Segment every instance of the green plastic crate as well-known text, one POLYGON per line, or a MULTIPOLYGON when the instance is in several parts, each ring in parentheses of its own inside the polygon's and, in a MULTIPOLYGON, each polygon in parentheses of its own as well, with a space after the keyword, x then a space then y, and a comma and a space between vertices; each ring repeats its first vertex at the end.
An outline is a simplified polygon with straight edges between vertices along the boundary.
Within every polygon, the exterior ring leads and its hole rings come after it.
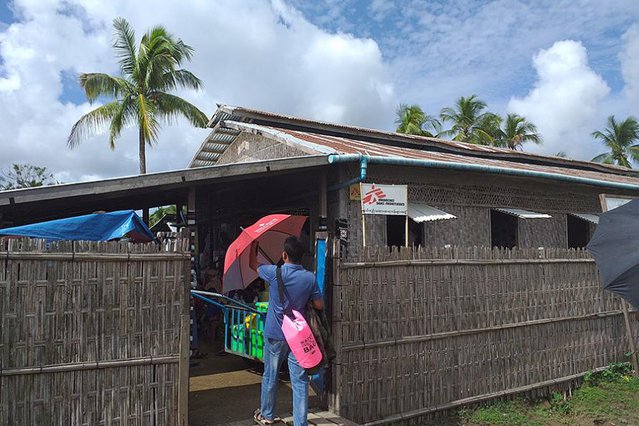
MULTIPOLYGON (((264 340, 263 333, 265 316, 256 314, 248 314, 243 316, 241 325, 236 323, 231 325, 230 350, 234 353, 256 359, 263 360, 264 351, 263 353, 264 340)), ((264 315, 268 311, 268 302, 258 302, 256 305, 256 310, 264 315)))

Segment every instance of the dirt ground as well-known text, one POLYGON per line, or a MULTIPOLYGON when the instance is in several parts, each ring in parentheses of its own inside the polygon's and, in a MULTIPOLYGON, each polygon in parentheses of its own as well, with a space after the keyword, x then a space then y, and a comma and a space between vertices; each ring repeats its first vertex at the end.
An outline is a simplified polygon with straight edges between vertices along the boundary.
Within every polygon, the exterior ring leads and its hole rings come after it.
MULTIPOLYGON (((203 344, 199 350, 208 354, 205 358, 193 360, 199 364, 190 368, 189 419, 189 425, 193 426, 222 425, 229 423, 251 419, 254 411, 260 405, 261 371, 261 364, 251 364, 239 356, 230 355, 220 356, 221 345, 213 347, 203 344)), ((292 413, 292 391, 289 381, 281 381, 278 390, 277 415, 282 415, 292 413)), ((309 407, 316 406, 316 400, 311 390, 311 397, 309 401, 309 407)))

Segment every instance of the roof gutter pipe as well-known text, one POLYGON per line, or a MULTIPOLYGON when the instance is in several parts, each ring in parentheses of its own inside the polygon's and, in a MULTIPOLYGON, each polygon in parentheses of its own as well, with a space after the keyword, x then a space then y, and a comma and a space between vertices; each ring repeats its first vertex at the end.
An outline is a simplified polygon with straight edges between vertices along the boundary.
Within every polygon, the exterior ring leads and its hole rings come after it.
POLYGON ((632 191, 639 191, 639 185, 626 183, 607 181, 583 177, 563 175, 558 173, 545 172, 529 170, 523 170, 503 167, 499 167, 468 163, 448 162, 433 160, 411 159, 396 157, 385 157, 371 156, 359 154, 332 154, 328 156, 329 164, 356 162, 360 162, 360 177, 355 179, 354 183, 363 181, 366 177, 367 164, 379 164, 446 169, 462 171, 481 172, 526 177, 548 179, 565 182, 579 184, 611 188, 632 191))
MULTIPOLYGON (((342 162, 359 161, 360 165, 360 170, 359 177, 354 178, 349 180, 332 186, 328 188, 329 191, 333 191, 348 187, 351 185, 360 183, 365 181, 367 174, 367 169, 368 161, 369 157, 359 154, 353 154, 353 160, 340 160, 336 162, 342 162)), ((340 155, 335 155, 331 154, 328 158, 329 164, 334 162, 330 160, 334 157, 344 157, 340 155)))

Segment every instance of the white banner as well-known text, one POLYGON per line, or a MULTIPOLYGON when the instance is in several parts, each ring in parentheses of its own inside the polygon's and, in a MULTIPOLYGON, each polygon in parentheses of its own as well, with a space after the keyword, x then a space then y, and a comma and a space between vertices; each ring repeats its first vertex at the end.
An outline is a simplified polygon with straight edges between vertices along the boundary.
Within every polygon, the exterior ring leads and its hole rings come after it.
POLYGON ((362 213, 367 214, 392 215, 407 215, 407 185, 382 185, 361 183, 361 195, 362 213))

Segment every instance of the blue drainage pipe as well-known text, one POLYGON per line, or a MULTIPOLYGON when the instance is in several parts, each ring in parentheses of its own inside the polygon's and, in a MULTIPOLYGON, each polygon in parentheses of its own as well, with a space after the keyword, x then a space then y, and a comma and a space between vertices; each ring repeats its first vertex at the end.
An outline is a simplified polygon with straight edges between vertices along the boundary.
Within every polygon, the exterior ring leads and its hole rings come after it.
POLYGON ((483 172, 535 178, 550 179, 571 183, 604 187, 625 190, 635 191, 639 190, 639 185, 619 182, 613 182, 584 177, 564 175, 557 173, 517 169, 505 167, 499 167, 468 163, 448 162, 435 160, 415 159, 411 159, 395 157, 381 157, 358 154, 330 154, 327 161, 332 164, 351 162, 360 162, 360 176, 350 181, 337 185, 343 187, 356 183, 365 181, 368 163, 379 164, 446 169, 462 171, 483 172))
POLYGON ((360 154, 353 155, 353 159, 342 161, 332 161, 333 157, 344 157, 346 156, 331 154, 328 158, 329 163, 338 162, 344 162, 359 161, 360 165, 360 172, 358 177, 349 180, 329 187, 328 191, 333 191, 348 187, 351 185, 360 183, 365 181, 367 174, 368 156, 364 156, 360 154))

